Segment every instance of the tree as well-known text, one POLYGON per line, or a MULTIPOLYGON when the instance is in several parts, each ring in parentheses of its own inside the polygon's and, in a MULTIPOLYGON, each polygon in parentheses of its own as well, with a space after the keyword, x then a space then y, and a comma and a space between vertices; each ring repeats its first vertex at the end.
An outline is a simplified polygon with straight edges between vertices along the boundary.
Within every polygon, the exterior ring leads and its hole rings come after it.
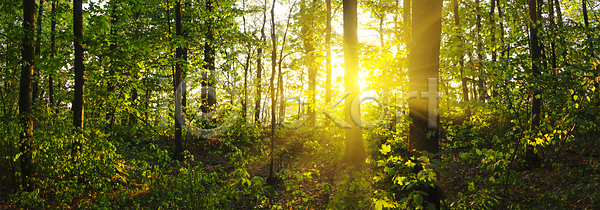
POLYGON ((345 92, 350 94, 345 99, 345 106, 344 111, 345 117, 345 121, 350 124, 351 128, 345 130, 345 144, 346 144, 344 161, 348 163, 356 165, 363 163, 366 157, 362 134, 362 129, 351 120, 351 112, 355 115, 360 115, 360 109, 351 110, 353 98, 359 94, 358 75, 359 71, 358 64, 358 48, 357 23, 357 0, 344 0, 343 4, 344 54, 344 82, 345 92))
MULTIPOLYGON (((84 122, 84 105, 85 101, 84 94, 85 65, 84 66, 83 48, 81 44, 83 40, 83 25, 82 18, 83 20, 82 7, 82 0, 74 0, 73 5, 73 19, 74 41, 74 62, 75 84, 74 88, 73 111, 73 125, 76 132, 82 135, 84 122)), ((72 149, 73 157, 76 157, 76 154, 81 150, 82 144, 79 140, 76 140, 74 144, 72 149)))
POLYGON ((22 185, 23 189, 29 192, 33 191, 33 184, 29 181, 34 172, 32 161, 33 138, 32 103, 32 85, 34 61, 34 51, 33 40, 35 24, 34 22, 35 16, 35 0, 23 0, 23 24, 22 24, 24 35, 22 41, 21 57, 24 62, 21 69, 19 96, 19 106, 20 122, 22 130, 20 134, 21 143, 19 148, 22 155, 20 156, 21 172, 22 185))
POLYGON ((204 70, 202 76, 202 85, 203 89, 202 96, 202 112, 207 113, 211 111, 216 103, 216 91, 213 91, 215 87, 215 54, 213 32, 213 6, 214 2, 210 0, 206 1, 206 10, 208 15, 206 22, 206 39, 204 47, 204 70))
POLYGON ((257 81, 256 83, 257 93, 257 97, 255 103, 255 122, 260 123, 261 99, 262 82, 261 84, 262 76, 262 58, 263 44, 265 41, 265 33, 264 28, 266 21, 266 4, 267 6, 266 0, 265 1, 263 11, 263 23, 261 29, 261 34, 259 46, 257 50, 257 66, 256 77, 257 81))
MULTIPOLYGON (((460 68, 461 87, 462 87, 463 96, 462 100, 466 103, 465 106, 466 106, 465 115, 465 119, 468 119, 471 114, 471 112, 469 104, 468 105, 469 97, 467 83, 467 79, 464 75, 464 56, 462 52, 458 52, 458 57, 460 68)), ((462 40, 460 24, 460 19, 458 7, 458 1, 456 0, 452 1, 453 5, 453 9, 455 22, 455 26, 457 27, 457 37, 460 41, 459 48, 460 50, 464 50, 463 48, 463 44, 462 40)))
POLYGON ((309 125, 314 126, 316 122, 316 114, 315 110, 316 94, 316 88, 317 84, 316 77, 317 77, 318 65, 316 61, 316 51, 314 44, 316 37, 315 32, 316 24, 315 20, 316 18, 314 13, 316 6, 317 0, 305 0, 311 2, 301 2, 301 16, 300 22, 302 23, 301 28, 301 33, 304 49, 305 57, 305 61, 304 63, 308 70, 308 108, 307 112, 310 120, 309 125))
MULTIPOLYGON (((176 102, 175 105, 175 115, 180 117, 175 117, 175 138, 174 159, 181 159, 183 150, 182 141, 182 129, 180 119, 182 119, 182 100, 183 91, 178 91, 182 82, 182 63, 186 61, 183 60, 183 48, 178 43, 176 50, 176 70, 174 76, 174 90, 176 94, 175 97, 176 102)), ((180 0, 178 0, 175 7, 176 25, 176 35, 179 40, 182 36, 182 31, 181 8, 181 4, 180 0)))
MULTIPOLYGON (((51 22, 51 33, 50 31, 51 37, 51 50, 52 52, 50 56, 53 58, 56 56, 56 39, 55 35, 56 21, 55 15, 53 14, 56 10, 56 0, 54 0, 51 5, 52 9, 51 8, 52 13, 51 22)), ((49 74, 48 89, 49 87, 49 103, 51 107, 55 112, 54 108, 55 104, 54 97, 54 86, 53 82, 54 74, 54 69, 52 68, 49 74)))
MULTIPOLYGON (((423 150, 434 154, 439 152, 439 148, 437 123, 437 114, 435 110, 438 106, 438 96, 437 83, 439 76, 439 63, 441 32, 441 15, 443 0, 422 0, 413 2, 412 34, 409 61, 409 99, 411 94, 415 94, 416 98, 410 99, 408 102, 410 114, 412 121, 409 128, 409 151, 416 151, 412 154, 417 157, 423 150)), ((426 200, 434 204, 439 210, 439 193, 437 188, 427 187, 426 191, 428 195, 426 200)))
POLYGON ((326 100, 326 104, 330 102, 332 97, 332 89, 331 91, 332 85, 332 78, 331 53, 331 30, 332 32, 331 25, 332 18, 331 9, 331 0, 326 0, 327 19, 326 34, 325 42, 326 52, 326 71, 327 69, 326 78, 326 92, 325 96, 326 100))
POLYGON ((273 181, 274 175, 273 167, 274 153, 273 154, 274 143, 276 136, 276 131, 275 133, 276 125, 276 114, 275 85, 274 80, 276 76, 277 56, 277 38, 275 33, 276 25, 275 26, 274 12, 276 1, 277 0, 273 0, 271 11, 271 38, 272 42, 271 61, 271 73, 270 84, 271 106, 271 124, 270 153, 270 168, 268 178, 269 181, 273 181))
MULTIPOLYGON (((530 46, 532 75, 534 81, 541 76, 540 66, 541 54, 541 48, 539 45, 538 35, 539 25, 537 21, 537 7, 536 0, 528 0, 529 12, 530 18, 529 29, 529 41, 530 46)), ((541 95, 540 91, 536 86, 533 95, 531 113, 531 125, 530 129, 534 131, 536 130, 540 123, 541 105, 541 95)), ((525 160, 531 165, 535 160, 534 147, 527 143, 526 154, 525 160)))
MULTIPOLYGON (((35 57, 40 58, 41 54, 41 45, 42 29, 43 9, 43 5, 44 1, 40 0, 39 3, 38 7, 37 28, 37 37, 35 51, 35 57)), ((32 104, 34 104, 36 100, 39 95, 39 86, 37 77, 37 72, 40 72, 39 65, 34 65, 33 86, 32 100, 32 104)))

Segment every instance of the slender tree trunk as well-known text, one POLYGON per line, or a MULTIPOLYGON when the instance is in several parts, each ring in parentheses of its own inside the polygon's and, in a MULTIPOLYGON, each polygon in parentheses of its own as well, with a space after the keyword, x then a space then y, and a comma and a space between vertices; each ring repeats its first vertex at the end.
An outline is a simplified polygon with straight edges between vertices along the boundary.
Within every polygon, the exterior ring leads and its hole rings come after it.
MULTIPOLYGON (((83 38, 82 11, 82 0, 74 0, 73 7, 73 15, 74 45, 75 57, 74 61, 75 83, 74 89, 73 112, 73 125, 75 129, 76 133, 83 134, 84 118, 84 105, 85 101, 84 94, 85 64, 84 66, 83 48, 81 44, 83 38)), ((77 154, 81 149, 82 144, 77 138, 73 147, 72 153, 75 158, 77 154)))
POLYGON ((504 59, 506 56, 507 52, 507 48, 505 44, 504 43, 504 26, 503 15, 501 7, 501 3, 500 0, 496 0, 498 12, 498 15, 500 20, 499 24, 500 30, 500 43, 502 43, 502 48, 501 46, 502 51, 501 55, 504 59))
MULTIPOLYGON (((252 54, 252 52, 250 42, 248 42, 247 46, 247 50, 246 61, 244 67, 244 85, 243 89, 244 99, 242 103, 242 114, 243 122, 247 122, 247 108, 248 96, 247 92, 248 88, 247 81, 248 83, 248 74, 250 62, 250 58, 252 54)), ((242 14, 243 21, 244 33, 247 34, 245 13, 243 16, 242 14)), ((242 0, 243 8, 244 11, 246 9, 245 4, 245 0, 242 0)))
MULTIPOLYGON (((202 112, 207 113, 211 111, 216 103, 216 91, 213 91, 215 87, 215 74, 215 54, 213 32, 213 20, 211 16, 206 19, 206 25, 207 29, 206 34, 206 39, 204 47, 204 63, 205 61, 204 71, 202 75, 202 85, 204 88, 202 92, 202 112)), ((213 13, 213 6, 214 2, 211 0, 206 1, 206 9, 209 15, 213 13)))
POLYGON ((551 50, 551 58, 552 72, 555 73, 555 76, 558 76, 557 66, 556 59, 557 61, 555 50, 555 44, 556 36, 555 38, 556 31, 556 27, 554 13, 554 2, 553 0, 549 0, 549 10, 548 10, 550 25, 550 32, 551 36, 549 37, 551 40, 550 44, 551 50))
MULTIPOLYGON (((529 24, 530 26, 529 34, 530 38, 531 56, 531 63, 533 75, 533 79, 539 77, 541 74, 539 67, 539 63, 541 58, 541 50, 539 46, 539 42, 537 34, 538 32, 539 26, 537 23, 537 9, 536 0, 528 0, 529 9, 529 13, 531 21, 529 24)), ((531 130, 536 130, 540 123, 541 103, 541 95, 539 90, 535 90, 532 101, 531 118, 531 130)), ((530 164, 534 162, 534 149, 532 145, 527 144, 526 153, 526 161, 530 164)))
POLYGON ((276 136, 276 131, 275 133, 276 125, 276 110, 275 89, 275 85, 274 81, 276 76, 277 58, 277 38, 275 32, 275 26, 274 11, 276 0, 273 0, 271 11, 271 39, 272 43, 271 58, 271 73, 270 84, 271 106, 271 135, 270 142, 271 146, 270 157, 270 169, 267 181, 273 181, 274 175, 273 166, 274 154, 273 149, 274 151, 274 143, 276 136))
MULTIPOLYGON (((38 7, 37 28, 37 38, 35 50, 35 57, 40 60, 41 54, 41 39, 42 31, 43 5, 44 1, 40 0, 39 3, 38 7)), ((33 87, 32 104, 36 104, 35 103, 40 94, 39 93, 39 85, 37 72, 40 72, 39 65, 41 62, 40 63, 38 59, 38 65, 34 66, 33 87)), ((37 107, 35 106, 33 105, 33 107, 37 107)))
POLYGON ((358 58, 358 48, 359 46, 357 32, 357 0, 344 0, 343 4, 344 54, 344 80, 345 92, 349 92, 351 94, 345 98, 345 107, 344 111, 345 115, 345 121, 352 127, 349 129, 345 129, 345 141, 346 147, 344 160, 351 164, 358 165, 364 163, 366 156, 362 134, 362 129, 355 124, 351 118, 351 114, 357 116, 361 114, 358 106, 356 109, 351 109, 353 98, 359 94, 359 88, 358 81, 359 77, 358 58))
MULTIPOLYGON (((466 102, 465 119, 469 119, 471 112, 470 107, 468 103, 469 99, 469 96, 467 84, 467 78, 464 77, 464 55, 460 52, 459 57, 460 73, 462 90, 463 92, 463 101, 466 102)), ((455 22, 455 26, 457 27, 457 31, 458 37, 461 41, 459 49, 464 52, 463 46, 462 37, 461 35, 462 31, 460 27, 460 22, 458 2, 457 0, 452 1, 453 5, 453 9, 455 22)))
POLYGON ((279 112, 279 116, 280 118, 279 123, 283 122, 285 118, 285 108, 284 91, 283 82, 282 65, 284 57, 284 50, 286 42, 288 30, 289 29, 292 12, 294 5, 291 5, 288 14, 289 14, 287 19, 286 28, 284 34, 280 52, 279 56, 278 69, 278 95, 281 96, 280 103, 279 112))
MULTIPOLYGON (((176 94, 175 97, 176 102, 175 105, 175 115, 181 116, 182 112, 182 103, 177 103, 177 101, 182 100, 183 91, 177 91, 182 80, 182 72, 183 48, 178 45, 176 49, 176 70, 174 76, 174 89, 176 94)), ((175 117, 175 138, 174 159, 182 159, 183 146, 182 145, 182 128, 181 123, 178 119, 182 119, 182 117, 175 117)), ((183 34, 182 33, 181 8, 181 4, 180 0, 178 0, 175 7, 176 37, 181 38, 183 34)))
POLYGON ((556 9, 557 15, 558 20, 557 20, 559 27, 562 27, 563 25, 563 19, 561 10, 560 1, 558 0, 554 0, 555 2, 556 9))
POLYGON ((484 73, 485 73, 482 60, 483 60, 483 52, 484 50, 482 45, 483 43, 481 35, 481 9, 479 0, 475 0, 477 16, 476 14, 476 17, 477 21, 476 25, 477 37, 477 56, 478 62, 477 60, 478 66, 477 64, 478 74, 479 72, 477 83, 478 81, 479 101, 484 102, 485 102, 486 98, 485 88, 483 84, 484 84, 484 77, 485 79, 484 73))
POLYGON ((265 0, 263 12, 263 24, 261 30, 261 35, 259 47, 257 51, 257 71, 256 75, 257 83, 256 81, 257 89, 257 98, 255 102, 255 122, 260 123, 261 100, 262 81, 262 56, 263 46, 262 46, 265 40, 265 33, 264 28, 266 21, 266 8, 267 4, 266 0, 265 0))
MULTIPOLYGON (((117 0, 111 0, 112 7, 111 22, 110 21, 111 27, 111 31, 110 29, 111 37, 113 40, 109 46, 109 49, 111 54, 111 64, 109 68, 109 78, 107 86, 107 90, 109 94, 114 92, 115 86, 112 82, 115 71, 118 67, 117 60, 118 59, 117 52, 117 44, 116 25, 118 22, 118 18, 116 12, 116 8, 118 3, 117 0)), ((107 132, 112 132, 114 125, 114 109, 109 107, 106 116, 106 120, 108 123, 107 132)))
POLYGON ((330 102, 332 97, 332 76, 331 55, 332 57, 331 50, 331 31, 332 33, 331 24, 332 19, 331 8, 331 0, 326 0, 327 18, 326 35, 325 39, 326 55, 326 68, 327 72, 326 79, 326 92, 325 96, 326 100, 326 104, 330 102))
MULTIPOLYGON (((53 80, 55 71, 53 67, 52 66, 49 75, 49 85, 48 83, 49 89, 49 103, 51 108, 56 112, 56 110, 54 110, 55 106, 54 95, 54 87, 53 80)), ((50 55, 53 60, 56 54, 55 39, 55 33, 56 19, 54 14, 53 13, 51 20, 51 51, 52 51, 51 55, 50 55)), ((53 0, 55 1, 52 1, 52 13, 56 12, 55 8, 57 0, 53 0)))
POLYGON ((32 87, 34 60, 34 48, 33 44, 35 24, 34 22, 35 16, 35 0, 23 0, 23 22, 22 26, 24 32, 22 42, 22 49, 21 54, 23 62, 21 70, 19 97, 19 114, 21 127, 22 131, 20 133, 20 151, 22 154, 20 157, 22 186, 24 190, 29 192, 33 191, 34 187, 30 180, 30 179, 34 172, 32 156, 33 145, 32 96, 32 87))
POLYGON ((315 46, 312 44, 315 39, 315 33, 314 29, 315 19, 313 12, 315 5, 316 1, 314 0, 308 3, 301 4, 301 14, 304 20, 301 27, 301 31, 304 48, 306 56, 305 63, 308 70, 309 81, 308 90, 308 113, 310 121, 309 125, 314 126, 316 122, 315 106, 316 100, 316 77, 318 69, 318 66, 315 61, 316 57, 315 50, 315 46))

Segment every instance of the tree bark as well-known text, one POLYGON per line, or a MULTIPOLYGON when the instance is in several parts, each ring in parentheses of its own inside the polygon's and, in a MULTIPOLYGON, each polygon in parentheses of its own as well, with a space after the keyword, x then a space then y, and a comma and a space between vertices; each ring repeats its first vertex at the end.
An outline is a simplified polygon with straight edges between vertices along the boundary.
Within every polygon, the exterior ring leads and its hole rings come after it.
MULTIPOLYGON (((438 91, 437 82, 439 79, 439 60, 441 36, 441 24, 442 0, 422 0, 420 1, 415 1, 413 5, 412 42, 410 55, 409 72, 409 94, 416 94, 417 98, 411 99, 408 102, 410 114, 412 121, 409 128, 409 149, 414 151, 413 156, 419 156, 423 150, 434 154, 439 152, 438 131, 437 127, 438 121, 437 114, 434 109, 438 108, 438 91)), ((435 188, 427 187, 425 190, 428 194, 425 199, 430 203, 434 204, 436 209, 440 208, 439 188, 435 188)), ((416 166, 413 171, 419 170, 416 166)))
POLYGON ((301 4, 301 14, 304 20, 301 27, 302 38, 304 47, 305 55, 305 65, 308 70, 308 105, 309 125, 314 126, 316 122, 315 106, 316 98, 316 77, 318 69, 318 66, 315 61, 316 58, 315 49, 313 42, 315 39, 315 18, 313 12, 315 8, 316 0, 312 0, 308 3, 301 4))
POLYGON ((326 68, 327 72, 326 79, 326 92, 325 96, 326 100, 326 104, 330 102, 332 97, 332 78, 331 53, 331 23, 332 19, 331 8, 331 0, 326 0, 327 20, 325 43, 326 51, 326 68))
MULTIPOLYGON (((49 84, 48 82, 49 90, 49 103, 52 110, 57 111, 53 109, 56 107, 55 106, 54 95, 54 86, 53 82, 54 74, 54 68, 51 67, 51 69, 49 75, 49 84)), ((56 54, 55 39, 55 33, 56 19, 54 14, 52 14, 51 21, 51 48, 52 54, 51 52, 50 56, 53 60, 56 54)), ((56 0, 52 1, 52 13, 53 13, 55 12, 56 0)))
POLYGON ((32 103, 32 87, 34 60, 34 48, 33 44, 35 23, 34 24, 35 14, 35 0, 23 0, 23 22, 22 26, 24 32, 22 40, 22 49, 21 54, 23 62, 21 70, 19 96, 19 111, 20 123, 22 131, 20 134, 20 140, 21 140, 19 149, 22 154, 20 157, 22 186, 24 190, 29 192, 33 191, 34 187, 30 180, 30 179, 34 172, 32 161, 33 138, 32 103))
POLYGON ((257 80, 256 84, 257 92, 257 97, 255 103, 255 122, 260 124, 261 99, 262 79, 262 54, 263 48, 262 44, 264 43, 265 37, 265 33, 264 29, 266 22, 266 4, 267 6, 266 0, 265 0, 263 12, 263 24, 261 28, 261 35, 259 47, 257 50, 257 67, 256 78, 257 80))
MULTIPOLYGON (((214 47, 213 26, 213 17, 209 16, 206 21, 206 25, 207 29, 206 34, 206 39, 204 47, 204 63, 205 61, 204 70, 202 76, 202 87, 204 87, 202 93, 202 112, 207 113, 212 111, 216 102, 216 91, 213 91, 215 87, 215 51, 214 47), (214 97, 209 97, 212 95, 214 97)), ((208 0, 206 3, 206 9, 208 14, 213 15, 213 0, 208 0)))
MULTIPOLYGON (((82 0, 74 0, 73 5, 73 19, 74 41, 74 62, 75 84, 74 88, 73 111, 73 125, 75 129, 76 133, 82 135, 84 123, 84 102, 85 104, 84 91, 85 87, 84 85, 85 73, 85 69, 82 43, 83 35, 83 28, 82 21, 83 17, 82 10, 82 0)), ((75 158, 77 153, 81 150, 82 143, 79 140, 75 140, 72 152, 75 158)))
POLYGON ((476 21, 477 41, 477 60, 478 58, 477 65, 477 69, 479 74, 478 77, 477 83, 479 94, 479 101, 484 102, 485 102, 486 98, 485 88, 483 84, 484 84, 484 69, 482 59, 483 61, 483 43, 481 35, 481 11, 480 2, 481 1, 477 0, 475 2, 476 6, 476 10, 477 16, 476 14, 477 23, 476 21))
MULTIPOLYGON (((459 55, 460 75, 461 79, 461 83, 463 94, 463 101, 466 102, 465 119, 469 119, 471 112, 470 107, 468 103, 469 99, 469 96, 467 84, 467 78, 464 77, 464 56, 461 52, 459 55)), ((460 40, 460 45, 459 49, 461 49, 461 51, 464 51, 463 47, 462 36, 459 34, 463 31, 460 28, 460 20, 458 2, 457 0, 452 1, 453 5, 453 9, 455 22, 455 26, 457 27, 457 33, 460 35, 457 35, 460 40)))
MULTIPOLYGON (((182 100, 183 91, 178 92, 179 85, 182 81, 182 67, 183 53, 183 49, 178 43, 176 50, 176 70, 174 76, 174 82, 175 100, 182 100)), ((179 160, 182 159, 183 146, 182 145, 182 129, 181 122, 176 118, 182 119, 182 117, 175 117, 175 138, 174 158, 179 160)), ((181 2, 178 0, 175 7, 176 37, 181 38, 183 34, 182 33, 181 7, 181 2)), ((175 114, 181 116, 182 112, 182 103, 175 103, 175 114)))
MULTIPOLYGON (((42 29, 43 9, 43 5, 44 1, 40 0, 39 3, 38 7, 37 28, 37 38, 35 50, 35 56, 38 60, 41 56, 41 41, 42 29)), ((34 67, 33 84, 32 103, 34 108, 35 107, 35 103, 40 94, 39 93, 39 84, 37 72, 40 72, 39 65, 35 65, 34 67)))
MULTIPOLYGON (((529 9, 529 13, 531 21, 529 24, 530 28, 529 33, 530 38, 531 56, 531 63, 533 76, 534 80, 540 76, 541 74, 539 67, 539 63, 541 58, 541 50, 539 46, 539 42, 537 34, 538 32, 539 26, 537 23, 537 8, 536 0, 528 0, 529 9)), ((540 123, 541 103, 541 96, 540 91, 536 89, 534 93, 532 101, 531 118, 531 130, 536 130, 540 123)), ((535 161, 534 152, 534 148, 529 144, 527 144, 526 153, 526 161, 531 164, 535 161)))
POLYGON ((273 151, 274 149, 274 143, 276 136, 276 131, 275 133, 276 125, 276 110, 275 89, 275 85, 274 81, 276 76, 277 58, 277 38, 275 32, 275 26, 274 11, 276 0, 273 0, 271 11, 271 39, 272 43, 271 58, 271 73, 270 84, 271 106, 271 122, 270 155, 270 167, 269 174, 267 180, 272 182, 274 177, 274 171, 273 167, 274 155, 273 151))
POLYGON ((360 111, 358 107, 356 110, 351 110, 352 99, 359 94, 358 75, 359 71, 358 64, 358 50, 357 21, 357 0, 344 0, 343 4, 344 54, 344 80, 345 92, 350 93, 350 95, 345 98, 345 109, 344 107, 345 121, 352 127, 345 130, 345 142, 346 146, 345 151, 345 162, 355 165, 363 164, 366 157, 362 134, 362 129, 352 121, 350 112, 353 112, 353 115, 360 115, 360 111))
MULTIPOLYGON (((115 74, 115 68, 116 70, 118 65, 117 62, 117 44, 116 25, 118 22, 118 18, 116 12, 117 0, 111 0, 112 7, 111 22, 110 21, 111 28, 110 33, 113 40, 109 46, 109 48, 111 55, 111 64, 109 68, 109 74, 110 78, 107 85, 107 90, 109 94, 114 92, 115 86, 111 81, 112 81, 115 74)), ((109 109, 105 118, 108 123, 107 130, 113 131, 114 126, 114 119, 113 121, 114 113, 114 109, 109 109)))

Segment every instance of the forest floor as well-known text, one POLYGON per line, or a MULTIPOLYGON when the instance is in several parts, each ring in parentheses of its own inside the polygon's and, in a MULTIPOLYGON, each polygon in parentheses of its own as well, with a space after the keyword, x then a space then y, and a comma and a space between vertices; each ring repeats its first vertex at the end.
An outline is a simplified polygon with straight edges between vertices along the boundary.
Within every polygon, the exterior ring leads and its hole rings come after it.
MULTIPOLYGON (((384 180, 379 182, 374 181, 374 177, 384 171, 383 167, 377 166, 376 161, 384 158, 378 148, 390 139, 366 139, 365 146, 370 157, 370 163, 358 168, 348 166, 341 162, 344 154, 344 135, 330 131, 314 132, 283 130, 275 139, 273 153, 269 147, 268 133, 259 134, 254 140, 236 143, 234 147, 224 145, 232 136, 207 140, 205 143, 188 140, 185 145, 189 152, 184 162, 171 161, 167 158, 170 139, 147 140, 127 148, 134 151, 123 155, 123 166, 117 174, 120 179, 113 177, 109 184, 114 189, 110 193, 96 192, 90 188, 66 202, 52 203, 44 207, 61 209, 84 208, 96 209, 102 207, 121 209, 195 209, 189 202, 215 203, 212 208, 243 209, 365 209, 357 204, 372 208, 376 191, 396 192, 393 198, 398 202, 409 196, 410 190, 392 190, 392 182, 384 180), (273 179, 268 179, 273 158, 273 179), (236 158, 230 155, 237 152, 244 153, 236 158), (247 148, 242 151, 234 148, 247 148)), ((600 144, 597 138, 586 137, 570 143, 561 152, 540 148, 542 157, 535 165, 527 165, 520 156, 509 152, 502 153, 494 159, 489 158, 496 154, 485 148, 496 148, 494 144, 441 141, 441 148, 449 152, 440 158, 449 167, 446 174, 440 177, 443 209, 600 209, 600 144)), ((20 209, 23 205, 8 202, 10 194, 0 193, 0 209, 20 209)), ((399 151, 395 154, 408 159, 408 152, 399 151)), ((55 195, 42 197, 48 201, 60 199, 55 195)), ((8 186, 0 186, 2 192, 9 192, 8 186)))
MULTIPOLYGON (((482 157, 461 158, 460 154, 478 149, 482 150, 486 147, 482 145, 477 148, 452 147, 448 145, 442 145, 451 151, 442 158, 449 167, 449 175, 441 177, 442 204, 451 209, 477 209, 481 207, 476 205, 476 201, 489 202, 490 209, 600 209, 600 197, 596 197, 600 188, 600 171, 599 164, 600 150, 588 150, 588 152, 573 152, 582 150, 565 150, 559 154, 552 151, 544 151, 544 153, 553 156, 540 161, 531 166, 522 161, 512 161, 502 173, 496 173, 481 166, 482 157), (493 198, 496 203, 485 198, 493 198), (561 155, 559 159, 554 156, 561 155)), ((313 209, 336 208, 331 202, 336 199, 342 181, 347 177, 343 177, 345 166, 340 162, 343 156, 343 138, 336 136, 318 136, 306 135, 291 131, 285 131, 277 141, 276 153, 274 157, 274 170, 276 174, 276 181, 269 183, 277 193, 269 196, 271 209, 275 206, 287 209, 313 209)), ((270 168, 270 157, 267 150, 260 160, 248 166, 249 177, 258 176, 267 180, 270 168)), ((580 145, 573 145, 572 148, 600 148, 600 143, 594 138, 587 141, 579 141, 580 145)), ((200 161, 207 162, 217 161, 219 157, 201 156, 200 161)), ((399 200, 408 195, 408 191, 403 191, 395 197, 399 200)), ((367 171, 373 172, 382 169, 371 165, 367 171)), ((245 209, 244 205, 234 206, 239 209, 245 209)))

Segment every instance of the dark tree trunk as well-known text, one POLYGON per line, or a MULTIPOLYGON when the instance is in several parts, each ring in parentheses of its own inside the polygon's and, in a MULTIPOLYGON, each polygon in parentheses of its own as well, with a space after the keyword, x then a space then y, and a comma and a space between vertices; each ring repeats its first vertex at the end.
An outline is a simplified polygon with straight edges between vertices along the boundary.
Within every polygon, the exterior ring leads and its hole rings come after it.
MULTIPOLYGON (((110 53, 112 54, 111 59, 111 65, 109 68, 109 78, 107 85, 107 90, 109 94, 114 92, 115 86, 112 82, 113 78, 115 74, 115 69, 117 69, 118 64, 116 64, 118 56, 116 51, 117 49, 117 44, 116 25, 118 21, 118 18, 116 14, 117 0, 111 0, 112 7, 111 22, 110 21, 111 27, 111 37, 113 40, 109 46, 110 53)), ((108 122, 107 131, 112 131, 114 124, 114 119, 113 121, 114 113, 114 109, 109 107, 106 116, 106 121, 108 122)))
MULTIPOLYGON (((39 3, 38 7, 37 28, 37 38, 35 50, 35 56, 38 60, 41 56, 41 39, 42 31, 43 5, 44 1, 40 0, 39 3)), ((40 72, 39 65, 40 62, 38 62, 38 65, 34 65, 33 86, 32 101, 33 107, 35 107, 35 103, 40 94, 39 91, 39 84, 37 72, 40 72)))
MULTIPOLYGON (((49 89, 49 103, 52 110, 57 111, 53 108, 55 107, 54 94, 54 87, 53 80, 55 71, 53 67, 52 66, 49 75, 49 85, 48 83, 49 89)), ((52 53, 50 54, 51 58, 54 58, 56 54, 55 41, 55 28, 56 24, 55 15, 52 15, 51 22, 51 49, 52 53)), ((53 2, 52 0, 52 13, 56 12, 55 11, 56 1, 58 0, 54 0, 53 2)))
MULTIPOLYGON (((215 87, 215 74, 215 54, 213 32, 213 19, 209 17, 206 21, 206 39, 204 47, 204 62, 205 60, 204 70, 202 76, 202 87, 204 87, 201 94, 202 98, 202 112, 207 113, 211 111, 216 103, 216 91, 213 91, 215 87)), ((213 13, 213 0, 208 0, 206 3, 206 9, 209 15, 213 13)))
MULTIPOLYGON (((252 52, 250 42, 248 42, 247 46, 247 50, 246 61, 244 67, 244 85, 243 89, 244 99, 242 103, 242 113, 243 121, 246 122, 247 118, 247 108, 248 96, 247 92, 248 88, 247 81, 248 83, 248 74, 250 63, 250 58, 252 54, 252 52)), ((246 23, 245 14, 242 16, 243 20, 244 33, 247 34, 246 23)), ((246 9, 245 4, 245 0, 242 1, 243 6, 243 10, 245 10, 246 9)))
MULTIPOLYGON (((441 22, 442 0, 421 0, 414 2, 413 7, 412 38, 409 66, 409 93, 416 93, 417 98, 408 101, 410 116, 412 119, 409 129, 409 150, 416 150, 413 156, 419 156, 422 151, 427 151, 434 154, 439 152, 438 132, 437 128, 438 120, 434 110, 438 108, 438 92, 437 82, 439 79, 439 53, 441 38, 441 22), (428 135, 431 131, 434 135, 428 135)), ((425 191, 429 195, 424 199, 434 205, 436 209, 440 208, 439 187, 426 187, 425 191)), ((414 167, 413 172, 421 171, 419 167, 414 167)))
POLYGON ((265 0, 263 14, 263 24, 261 30, 261 35, 259 47, 257 50, 257 68, 256 77, 257 81, 256 83, 257 93, 257 97, 255 103, 255 122, 260 124, 261 99, 262 89, 262 54, 263 48, 262 44, 264 43, 265 37, 265 33, 264 28, 266 21, 266 4, 267 6, 266 0, 265 0))
MULTIPOLYGON (((175 116, 176 114, 175 123, 175 138, 174 158, 179 160, 182 159, 183 146, 182 145, 182 128, 180 120, 182 113, 182 100, 183 91, 177 91, 182 81, 182 72, 183 52, 183 48, 178 45, 176 49, 176 70, 174 76, 174 89, 176 94, 175 97, 176 102, 175 105, 175 116)), ((181 38, 182 34, 181 8, 181 2, 178 0, 175 7, 176 29, 176 36, 181 38)))
MULTIPOLYGON (((85 101, 84 94, 85 64, 84 66, 83 48, 81 44, 83 39, 82 10, 82 0, 74 0, 73 5, 73 15, 74 45, 75 56, 74 63, 75 80, 73 106, 73 125, 77 133, 82 134, 83 130, 84 122, 84 105, 85 101)), ((75 158, 77 153, 81 150, 82 143, 76 140, 72 150, 73 154, 75 158)))
MULTIPOLYGON (((530 26, 529 34, 530 38, 531 56, 531 62, 533 77, 534 79, 539 77, 541 74, 539 64, 541 57, 541 49, 539 46, 539 42, 537 34, 538 32, 539 26, 537 23, 537 9, 536 0, 528 0, 529 9, 529 13, 531 21, 529 24, 530 26)), ((536 130, 540 123, 541 103, 541 96, 540 91, 536 89, 534 93, 532 101, 531 118, 531 130, 536 130)), ((534 154, 534 149, 532 145, 527 144, 526 153, 526 161, 531 164, 535 161, 534 154)))
POLYGON ((271 9, 271 39, 272 43, 271 58, 271 73, 270 84, 271 106, 271 124, 270 153, 270 167, 269 174, 267 180, 272 182, 274 178, 274 167, 273 169, 274 155, 273 151, 274 149, 274 143, 276 136, 275 127, 276 129, 276 110, 275 89, 275 85, 274 81, 276 76, 277 58, 277 51, 276 53, 277 45, 277 38, 275 32, 275 26, 274 11, 276 0, 274 0, 271 9))
POLYGON ((351 94, 345 98, 345 109, 344 107, 345 121, 352 127, 349 129, 345 129, 345 142, 346 146, 344 160, 349 163, 356 165, 363 164, 366 157, 366 154, 362 134, 362 129, 351 120, 351 111, 355 116, 360 114, 359 107, 355 110, 351 110, 352 99, 359 94, 358 75, 359 71, 358 64, 358 50, 357 21, 357 0, 343 0, 343 25, 344 33, 343 37, 344 43, 344 80, 345 92, 349 92, 351 94))
MULTIPOLYGON (((464 77, 464 57, 462 53, 460 53, 459 56, 460 73, 462 90, 463 92, 463 101, 466 102, 465 119, 469 119, 469 117, 471 113, 470 107, 468 103, 469 99, 469 96, 467 84, 467 78, 464 77)), ((453 10, 454 14, 455 24, 457 28, 457 31, 459 34, 463 32, 462 31, 460 27, 460 22, 459 9, 457 0, 452 0, 453 6, 453 10)), ((461 49, 461 51, 464 51, 463 46, 462 40, 462 36, 458 34, 458 37, 461 41, 459 49, 461 49)))
POLYGON ((35 23, 34 24, 35 14, 35 0, 23 0, 23 22, 22 26, 24 32, 22 42, 22 49, 21 54, 23 62, 21 70, 19 97, 19 115, 22 132, 20 134, 20 151, 22 154, 20 157, 22 186, 24 190, 29 192, 33 191, 34 185, 29 181, 34 172, 32 161, 33 138, 32 103, 32 85, 34 61, 34 48, 33 44, 35 23))
POLYGON ((481 12, 480 1, 476 0, 475 3, 477 9, 476 10, 477 16, 476 14, 477 23, 476 21, 477 41, 477 60, 478 58, 476 70, 477 69, 479 74, 478 77, 477 83, 479 94, 479 101, 484 102, 485 102, 486 96, 485 90, 484 83, 483 79, 485 78, 484 73, 484 69, 482 59, 483 61, 483 52, 484 50, 482 45, 483 43, 481 35, 481 12))

